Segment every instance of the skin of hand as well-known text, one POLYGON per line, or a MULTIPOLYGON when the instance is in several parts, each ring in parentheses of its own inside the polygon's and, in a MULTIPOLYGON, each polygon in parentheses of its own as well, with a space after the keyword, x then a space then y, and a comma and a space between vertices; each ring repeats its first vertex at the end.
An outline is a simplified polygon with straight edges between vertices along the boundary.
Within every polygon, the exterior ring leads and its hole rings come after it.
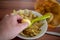
POLYGON ((18 15, 8 15, 4 17, 0 23, 0 40, 9 40, 14 38, 23 30, 28 27, 29 24, 27 22, 23 23, 19 23, 16 21, 24 18, 22 18, 18 15))

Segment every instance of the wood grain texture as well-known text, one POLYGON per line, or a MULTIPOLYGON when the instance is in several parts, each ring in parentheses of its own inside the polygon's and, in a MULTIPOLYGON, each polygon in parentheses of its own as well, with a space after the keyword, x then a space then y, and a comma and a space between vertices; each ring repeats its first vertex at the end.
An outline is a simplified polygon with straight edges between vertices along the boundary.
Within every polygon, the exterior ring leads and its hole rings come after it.
POLYGON ((34 8, 34 2, 30 2, 18 1, 0 1, 0 9, 6 8, 11 9, 20 8, 21 9, 25 9, 23 8, 27 9, 25 8, 30 9, 34 8))
POLYGON ((46 34, 45 35, 38 39, 36 40, 60 40, 60 37, 50 35, 46 34), (47 35, 48 35, 48 36, 47 37, 47 35))
POLYGON ((7 14, 11 13, 13 9, 19 10, 20 9, 27 9, 34 10, 34 5, 36 0, 28 0, 30 1, 26 0, 0 0, 0 19, 4 17, 5 14, 7 14))
POLYGON ((30 2, 35 2, 37 0, 0 0, 1 1, 19 1, 30 2))

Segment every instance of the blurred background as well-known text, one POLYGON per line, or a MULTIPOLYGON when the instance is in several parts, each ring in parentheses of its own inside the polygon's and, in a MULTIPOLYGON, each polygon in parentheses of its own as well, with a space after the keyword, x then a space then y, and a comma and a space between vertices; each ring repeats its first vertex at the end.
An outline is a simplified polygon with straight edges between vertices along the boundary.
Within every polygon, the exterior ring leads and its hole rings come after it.
MULTIPOLYGON (((22 9, 26 9, 35 10, 36 1, 38 0, 0 0, 0 21, 4 16, 6 14, 10 14, 14 9, 17 10, 22 9)), ((60 40, 60 36, 57 36, 46 34, 44 36, 38 39, 35 40, 60 40)), ((58 27, 54 29, 48 29, 48 31, 56 32, 60 33, 60 27, 58 27)), ((24 40, 17 37, 12 40, 24 40)), ((58 0, 56 1, 60 2, 60 0, 58 0)))
POLYGON ((19 10, 20 9, 32 9, 33 11, 34 7, 34 2, 37 0, 0 0, 0 19, 7 13, 11 13, 13 9, 19 10))

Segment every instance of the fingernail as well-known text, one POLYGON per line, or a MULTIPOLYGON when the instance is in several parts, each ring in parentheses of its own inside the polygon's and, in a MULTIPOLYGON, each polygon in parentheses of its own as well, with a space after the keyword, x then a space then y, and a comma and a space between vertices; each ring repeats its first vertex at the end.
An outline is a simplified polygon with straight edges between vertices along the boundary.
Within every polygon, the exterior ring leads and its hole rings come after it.
POLYGON ((8 14, 5 16, 10 16, 8 14))
POLYGON ((7 13, 6 17, 9 16, 7 13))
POLYGON ((10 14, 13 15, 14 15, 14 13, 10 14))

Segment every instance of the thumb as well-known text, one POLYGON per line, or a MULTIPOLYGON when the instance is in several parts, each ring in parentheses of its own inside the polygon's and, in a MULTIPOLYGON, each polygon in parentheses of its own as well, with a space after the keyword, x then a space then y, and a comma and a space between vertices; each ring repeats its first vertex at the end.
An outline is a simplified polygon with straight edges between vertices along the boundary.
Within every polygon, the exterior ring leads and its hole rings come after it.
POLYGON ((30 25, 26 22, 27 23, 22 23, 17 25, 20 27, 20 33, 22 31, 30 25))

